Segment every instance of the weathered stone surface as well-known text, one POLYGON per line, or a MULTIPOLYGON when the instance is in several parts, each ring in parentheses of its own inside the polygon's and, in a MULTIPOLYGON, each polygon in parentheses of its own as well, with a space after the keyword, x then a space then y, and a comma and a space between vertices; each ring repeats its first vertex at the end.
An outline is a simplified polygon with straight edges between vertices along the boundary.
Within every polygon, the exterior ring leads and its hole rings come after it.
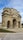
POLYGON ((3 13, 2 20, 2 25, 3 27, 12 28, 13 28, 14 25, 14 28, 18 28, 21 27, 21 18, 18 11, 16 9, 10 8, 4 8, 3 12, 2 15, 3 13), (14 23, 13 24, 13 22, 14 22, 14 23), (8 27, 8 26, 9 26, 10 27, 8 27))

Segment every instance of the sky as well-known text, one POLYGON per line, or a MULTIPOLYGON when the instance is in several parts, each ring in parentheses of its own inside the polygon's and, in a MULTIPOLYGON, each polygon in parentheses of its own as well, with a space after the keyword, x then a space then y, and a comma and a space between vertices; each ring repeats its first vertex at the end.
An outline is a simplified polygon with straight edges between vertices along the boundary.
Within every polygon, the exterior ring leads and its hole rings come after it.
POLYGON ((3 10, 3 8, 8 7, 9 8, 13 8, 17 9, 20 13, 18 14, 20 14, 22 18, 21 17, 21 22, 23 22, 23 0, 0 0, 0 22, 2 22, 2 15, 1 17, 3 10))

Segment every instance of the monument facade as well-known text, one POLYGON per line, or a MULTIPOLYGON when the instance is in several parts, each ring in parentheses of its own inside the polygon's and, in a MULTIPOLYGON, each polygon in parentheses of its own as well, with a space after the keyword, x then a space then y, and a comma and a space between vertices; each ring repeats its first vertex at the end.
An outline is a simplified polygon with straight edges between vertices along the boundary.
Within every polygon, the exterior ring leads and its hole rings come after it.
POLYGON ((4 8, 2 14, 2 27, 9 28, 21 28, 21 15, 20 17, 19 11, 15 10, 17 9, 9 8, 4 8))

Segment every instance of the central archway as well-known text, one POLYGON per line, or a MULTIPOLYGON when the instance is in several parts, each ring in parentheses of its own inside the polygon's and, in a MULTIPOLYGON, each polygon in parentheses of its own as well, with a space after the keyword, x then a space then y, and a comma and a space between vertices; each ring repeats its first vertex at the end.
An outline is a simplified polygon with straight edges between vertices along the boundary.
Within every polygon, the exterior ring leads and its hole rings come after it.
POLYGON ((10 26, 10 21, 8 21, 7 24, 7 28, 11 27, 10 26))
POLYGON ((16 25, 16 19, 13 19, 13 29, 16 25))

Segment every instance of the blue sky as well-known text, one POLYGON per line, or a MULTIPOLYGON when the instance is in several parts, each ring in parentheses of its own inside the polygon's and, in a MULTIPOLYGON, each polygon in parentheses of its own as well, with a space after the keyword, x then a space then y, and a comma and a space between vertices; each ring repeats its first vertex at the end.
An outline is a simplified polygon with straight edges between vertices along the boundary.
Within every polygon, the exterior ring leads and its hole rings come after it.
POLYGON ((22 16, 21 20, 23 23, 23 0, 0 0, 0 22, 2 22, 2 15, 1 17, 4 6, 5 7, 13 8, 17 9, 20 13, 21 17, 22 16))

